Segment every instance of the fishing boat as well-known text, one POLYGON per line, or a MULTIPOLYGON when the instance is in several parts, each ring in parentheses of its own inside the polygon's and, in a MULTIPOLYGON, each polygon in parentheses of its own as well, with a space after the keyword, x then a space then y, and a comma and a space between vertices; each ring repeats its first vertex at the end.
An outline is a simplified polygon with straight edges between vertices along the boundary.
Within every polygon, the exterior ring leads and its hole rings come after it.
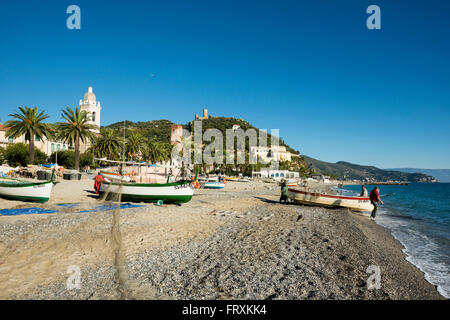
POLYGON ((27 181, 16 179, 0 179, 0 197, 7 198, 7 199, 25 201, 30 201, 42 203, 46 202, 50 199, 52 188, 55 183, 53 180, 53 174, 52 179, 47 181, 41 181, 37 182, 31 181, 27 181))
POLYGON ((250 182, 250 179, 246 177, 242 178, 240 178, 236 181, 241 182, 250 182))
POLYGON ((225 184, 214 179, 208 179, 206 183, 205 181, 204 188, 209 189, 223 189, 225 186, 225 184))
POLYGON ((238 181, 239 179, 239 177, 225 177, 225 180, 228 181, 238 181))
POLYGON ((327 207, 341 207, 348 208, 354 211, 358 211, 363 212, 368 211, 372 211, 374 207, 371 203, 369 197, 357 197, 334 195, 327 194, 323 193, 311 192, 300 190, 292 187, 287 189, 287 197, 293 201, 304 204, 324 206, 327 207))
POLYGON ((142 202, 157 202, 160 200, 164 203, 185 203, 190 201, 194 193, 194 188, 191 181, 185 180, 175 182, 159 183, 152 183, 148 184, 144 183, 118 182, 109 182, 103 181, 100 188, 100 192, 103 193, 117 195, 121 194, 121 201, 142 202))
POLYGON ((130 182, 132 179, 132 175, 131 173, 123 174, 123 175, 119 173, 106 171, 100 171, 99 174, 105 178, 106 178, 113 181, 119 181, 130 182))

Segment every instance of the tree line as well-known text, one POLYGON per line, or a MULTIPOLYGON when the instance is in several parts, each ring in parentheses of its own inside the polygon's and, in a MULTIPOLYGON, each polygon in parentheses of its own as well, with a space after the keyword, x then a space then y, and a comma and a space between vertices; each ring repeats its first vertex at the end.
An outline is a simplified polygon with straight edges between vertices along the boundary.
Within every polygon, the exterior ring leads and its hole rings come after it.
POLYGON ((63 121, 53 124, 44 122, 50 116, 36 107, 29 108, 25 106, 18 108, 17 112, 9 115, 12 119, 5 122, 6 134, 7 138, 11 137, 15 139, 24 135, 28 143, 28 156, 24 155, 24 144, 9 145, 6 149, 0 148, 0 160, 2 164, 6 159, 11 165, 44 163, 48 160, 56 161, 56 155, 52 154, 49 160, 44 153, 35 147, 35 139, 63 142, 73 146, 74 150, 57 151, 61 161, 70 168, 71 166, 70 156, 73 151, 73 166, 77 171, 80 167, 80 143, 89 144, 88 152, 82 155, 82 165, 86 165, 92 162, 93 157, 117 160, 147 161, 153 163, 170 160, 172 146, 168 143, 160 142, 147 139, 138 132, 130 132, 125 139, 116 130, 105 128, 100 128, 90 122, 91 118, 90 114, 79 107, 74 108, 66 107, 62 112, 61 117, 63 121), (92 130, 100 130, 100 134, 96 135, 92 130))

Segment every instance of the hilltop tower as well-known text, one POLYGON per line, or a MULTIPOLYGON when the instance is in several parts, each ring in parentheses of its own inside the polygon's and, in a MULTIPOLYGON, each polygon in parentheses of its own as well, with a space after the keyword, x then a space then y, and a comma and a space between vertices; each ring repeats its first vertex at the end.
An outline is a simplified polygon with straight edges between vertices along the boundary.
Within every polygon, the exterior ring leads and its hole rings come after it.
POLYGON ((92 131, 96 133, 99 133, 100 123, 100 114, 101 108, 99 100, 97 103, 95 93, 94 95, 92 86, 88 86, 88 92, 85 93, 84 98, 84 99, 79 101, 79 106, 81 110, 87 111, 91 118, 89 122, 90 124, 94 124, 98 126, 98 129, 92 131))
MULTIPOLYGON (((201 117, 197 115, 199 114, 195 114, 195 118, 193 119, 197 120, 201 120, 208 119, 208 111, 205 107, 203 110, 203 116, 201 117)), ((210 115, 209 117, 211 117, 210 115)))

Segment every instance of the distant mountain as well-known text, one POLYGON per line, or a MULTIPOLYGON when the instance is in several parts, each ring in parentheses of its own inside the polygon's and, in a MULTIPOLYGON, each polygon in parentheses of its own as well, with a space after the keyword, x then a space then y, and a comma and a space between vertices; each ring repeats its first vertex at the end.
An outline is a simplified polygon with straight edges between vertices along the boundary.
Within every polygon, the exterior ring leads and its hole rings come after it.
POLYGON ((339 179, 362 180, 369 179, 373 181, 399 181, 422 182, 431 182, 434 180, 433 176, 421 173, 410 173, 391 170, 385 170, 377 168, 373 166, 368 166, 353 164, 348 162, 340 161, 336 163, 331 163, 318 160, 310 157, 304 156, 306 162, 310 168, 320 172, 330 174, 339 178, 339 179))
POLYGON ((450 169, 429 169, 409 168, 395 168, 393 169, 386 169, 389 170, 393 170, 410 173, 421 173, 434 176, 435 178, 441 182, 450 182, 450 169))

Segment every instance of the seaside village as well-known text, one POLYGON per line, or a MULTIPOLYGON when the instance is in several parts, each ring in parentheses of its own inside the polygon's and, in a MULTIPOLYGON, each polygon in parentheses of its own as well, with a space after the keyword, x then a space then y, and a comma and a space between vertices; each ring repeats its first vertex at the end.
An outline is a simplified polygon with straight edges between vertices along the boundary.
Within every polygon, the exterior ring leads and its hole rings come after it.
MULTIPOLYGON (((126 122, 116 130, 101 127, 101 105, 94 93, 93 87, 89 86, 84 96, 73 109, 69 107, 62 111, 63 121, 52 125, 44 121, 47 117, 44 111, 33 108, 21 107, 11 115, 9 120, 0 125, 0 146, 1 156, 0 177, 0 196, 8 199, 45 202, 50 198, 52 188, 57 181, 89 179, 93 181, 95 194, 116 195, 120 193, 123 200, 167 203, 171 202, 180 203, 189 201, 192 197, 195 189, 224 189, 229 181, 246 183, 253 181, 279 184, 286 199, 289 194, 285 188, 292 187, 306 188, 311 183, 332 183, 330 177, 314 172, 302 177, 298 170, 291 170, 289 166, 295 158, 300 159, 300 154, 289 152, 285 145, 253 146, 248 147, 248 158, 258 159, 258 165, 247 165, 246 172, 237 164, 231 166, 211 164, 187 165, 181 160, 173 158, 171 152, 175 147, 181 155, 185 139, 183 132, 184 125, 171 123, 170 132, 170 143, 144 141, 143 136, 126 127, 126 122), (281 168, 278 163, 289 164, 281 168)), ((208 114, 208 109, 203 109, 202 117, 196 114, 193 120, 202 121, 215 118, 208 114)), ((289 198, 301 201, 305 195, 291 192, 289 198)), ((230 129, 234 131, 240 129, 240 124, 232 124, 230 129)))
MULTIPOLYGON (((339 190, 340 181, 293 166, 303 159, 286 145, 251 146, 245 150, 246 155, 265 160, 255 164, 186 165, 170 153, 175 147, 189 151, 192 139, 184 139, 193 132, 190 123, 182 125, 163 120, 133 123, 124 120, 101 128, 101 112, 109 110, 97 100, 93 87, 89 87, 78 105, 61 109, 61 122, 50 123, 45 111, 34 107, 18 107, 0 127, 0 252, 0 299, 167 299, 369 299, 439 297, 438 293, 405 258, 401 246, 368 218, 377 212, 368 194, 350 195, 339 190), (384 281, 381 290, 364 290, 367 266, 375 261, 382 268, 384 281), (397 279, 399 267, 408 276, 397 279), (278 162, 279 168, 268 166, 270 162, 278 162), (81 274, 77 287, 76 272, 81 274)), ((205 108, 201 116, 193 116, 194 125, 237 133, 252 126, 242 119, 211 116, 205 108)))

